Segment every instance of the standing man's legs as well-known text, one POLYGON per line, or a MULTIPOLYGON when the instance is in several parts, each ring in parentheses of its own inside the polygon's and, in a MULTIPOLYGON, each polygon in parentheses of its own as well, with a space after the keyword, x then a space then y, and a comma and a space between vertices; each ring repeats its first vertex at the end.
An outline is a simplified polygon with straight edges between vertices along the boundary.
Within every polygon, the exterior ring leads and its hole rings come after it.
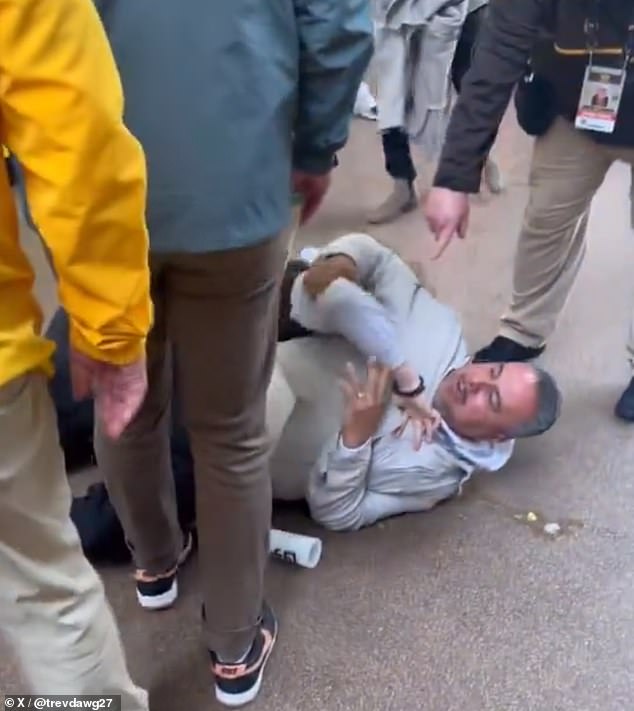
POLYGON ((148 390, 143 404, 137 415, 117 441, 105 437, 97 421, 95 436, 95 452, 99 468, 103 475, 113 504, 133 552, 134 561, 137 568, 136 579, 137 596, 141 605, 148 609, 162 609, 173 604, 178 596, 177 577, 178 566, 189 551, 189 540, 185 541, 179 526, 170 452, 170 422, 173 372, 171 348, 167 337, 165 272, 164 259, 152 256, 151 293, 154 305, 154 324, 146 342, 148 390))
POLYGON ((198 533, 208 648, 212 651, 218 698, 233 705, 254 697, 260 686, 262 670, 274 643, 276 622, 263 603, 263 577, 268 554, 271 502, 265 415, 266 393, 272 371, 277 332, 279 286, 286 257, 288 234, 251 248, 216 253, 168 255, 153 258, 152 294, 155 305, 155 325, 148 341, 148 394, 139 414, 118 441, 107 440, 97 432, 96 455, 137 564, 137 594, 144 607, 162 608, 176 601, 178 560, 187 549, 179 528, 169 453, 169 420, 172 380, 171 347, 175 352, 184 422, 188 430, 195 466, 198 533))
POLYGON ((629 384, 620 397, 615 408, 615 414, 620 418, 629 422, 634 422, 634 309, 633 307, 630 317, 627 345, 627 354, 632 376, 629 384))
POLYGON ((558 119, 548 133, 535 142, 530 179, 530 195, 516 253, 511 304, 502 319, 500 335, 493 343, 476 354, 476 360, 527 360, 539 355, 552 332, 574 282, 585 252, 585 234, 590 204, 612 162, 612 158, 607 151, 563 119, 558 119))
POLYGON ((208 254, 180 255, 172 260, 167 275, 167 316, 169 333, 174 345, 185 420, 195 463, 198 531, 207 641, 211 653, 218 700, 233 706, 254 699, 259 689, 263 669, 275 641, 277 623, 263 599, 265 567, 268 559, 272 496, 268 464, 270 454, 265 420, 266 396, 273 369, 277 337, 279 290, 286 254, 286 238, 277 237, 250 248, 208 254))
POLYGON ((132 683, 127 671, 123 651, 112 613, 106 601, 102 584, 96 572, 84 557, 77 532, 69 516, 71 497, 56 429, 55 413, 48 393, 46 377, 31 373, 0 387, 0 569, 3 575, 0 590, 0 626, 15 646, 32 692, 39 694, 121 694, 123 711, 148 711, 147 694, 132 683))
MULTIPOLYGON (((623 159, 630 164, 631 171, 630 200, 631 222, 630 226, 633 231, 634 229, 634 150, 631 150, 623 155, 623 159)), ((628 359, 634 374, 634 305, 633 307, 630 323, 627 347, 628 359)), ((632 419, 634 419, 634 410, 632 419)))
POLYGON ((369 223, 378 224, 388 222, 416 207, 417 201, 414 185, 416 172, 411 155, 408 136, 405 130, 406 105, 410 94, 410 76, 411 70, 409 56, 411 45, 409 33, 404 29, 400 31, 378 26, 376 33, 374 64, 377 76, 377 100, 379 128, 381 132, 386 171, 394 181, 392 192, 383 203, 369 214, 368 219, 369 223))
MULTIPOLYGON (((629 422, 634 422, 634 304, 632 304, 627 345, 627 354, 632 376, 630 382, 620 397, 615 408, 615 414, 620 418, 629 422)), ((614 157, 624 161, 630 165, 630 178, 631 182, 630 189, 630 227, 634 231, 634 149, 621 150, 614 151, 614 157)))

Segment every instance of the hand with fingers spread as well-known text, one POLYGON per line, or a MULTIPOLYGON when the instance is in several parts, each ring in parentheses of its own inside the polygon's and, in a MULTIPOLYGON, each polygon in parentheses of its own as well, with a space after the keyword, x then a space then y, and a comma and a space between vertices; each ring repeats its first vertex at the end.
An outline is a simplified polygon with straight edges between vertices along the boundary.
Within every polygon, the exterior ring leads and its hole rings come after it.
POLYGON ((347 364, 347 377, 341 382, 345 400, 344 405, 344 420, 341 434, 344 446, 353 449, 360 447, 368 441, 376 432, 380 424, 389 400, 388 395, 391 384, 391 372, 389 368, 379 364, 373 360, 369 361, 366 381, 362 382, 357 375, 354 368, 351 364, 347 364))
POLYGON ((432 257, 433 261, 441 257, 455 236, 464 239, 467 231, 469 218, 469 199, 467 194, 440 187, 434 187, 430 192, 425 203, 424 212, 431 231, 438 246, 432 257))
POLYGON ((415 448, 419 450, 424 441, 430 442, 441 421, 439 413, 429 405, 424 395, 425 385, 424 381, 417 371, 408 361, 393 370, 394 386, 393 385, 394 396, 393 401, 404 413, 404 420, 394 432, 396 436, 401 437, 411 423, 415 431, 415 448))
POLYGON ((414 429, 415 433, 414 442, 415 449, 419 450, 424 442, 431 442, 434 433, 439 427, 441 420, 440 414, 432 407, 427 402, 423 394, 411 397, 396 395, 394 399, 395 403, 404 413, 404 419, 401 424, 393 433, 398 437, 402 437, 410 424, 414 429))

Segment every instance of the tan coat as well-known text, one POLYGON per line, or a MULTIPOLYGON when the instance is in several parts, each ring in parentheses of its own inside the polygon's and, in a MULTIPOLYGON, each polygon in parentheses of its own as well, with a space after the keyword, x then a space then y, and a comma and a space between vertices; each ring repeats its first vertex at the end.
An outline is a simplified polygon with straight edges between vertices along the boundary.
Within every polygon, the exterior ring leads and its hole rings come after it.
POLYGON ((399 127, 405 129, 413 142, 421 146, 429 159, 436 158, 443 143, 450 112, 452 95, 450 72, 457 43, 468 10, 468 0, 376 0, 374 8, 376 27, 374 64, 377 77, 377 101, 379 126, 381 130, 399 127))

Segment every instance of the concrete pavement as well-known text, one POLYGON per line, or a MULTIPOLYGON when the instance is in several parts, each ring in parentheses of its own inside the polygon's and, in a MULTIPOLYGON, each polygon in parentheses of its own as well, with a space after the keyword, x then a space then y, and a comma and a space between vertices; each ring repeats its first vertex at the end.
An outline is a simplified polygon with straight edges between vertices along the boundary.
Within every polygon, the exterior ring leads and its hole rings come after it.
MULTIPOLYGON (((398 518, 355 534, 323 534, 296 510, 277 512, 276 526, 321 535, 325 541, 324 558, 315 571, 302 571, 272 562, 267 583, 269 597, 281 620, 280 640, 255 709, 263 711, 568 711, 626 711, 634 707, 634 430, 613 419, 612 406, 630 376, 623 351, 633 295, 634 236, 629 229, 629 168, 614 166, 593 208, 587 259, 563 319, 541 362, 556 374, 565 394, 564 413, 555 429, 539 439, 521 442, 510 465, 498 475, 475 477, 459 499, 428 513, 398 518), (559 522, 565 533, 552 540, 524 520, 530 510, 539 520, 559 522)), ((513 251, 525 201, 530 142, 509 118, 503 126, 495 152, 510 184, 504 196, 475 198, 470 235, 427 269, 440 297, 460 310, 473 349, 492 337, 510 285, 513 251)), ((151 690, 153 711, 213 709, 205 654, 199 636, 199 604, 196 565, 189 565, 182 575, 181 598, 174 610, 152 614, 138 608, 129 569, 101 570, 121 627, 134 679, 151 690)), ((301 237, 301 244, 319 243, 348 230, 368 231, 414 258, 428 254, 428 235, 420 213, 408 215, 392 225, 370 230, 364 223, 364 212, 383 198, 387 185, 374 124, 355 120, 350 146, 343 153, 325 208, 301 237)), ((0 692, 25 691, 6 647, 0 649, 0 692)), ((50 281, 44 275, 37 288, 50 301, 50 281)))

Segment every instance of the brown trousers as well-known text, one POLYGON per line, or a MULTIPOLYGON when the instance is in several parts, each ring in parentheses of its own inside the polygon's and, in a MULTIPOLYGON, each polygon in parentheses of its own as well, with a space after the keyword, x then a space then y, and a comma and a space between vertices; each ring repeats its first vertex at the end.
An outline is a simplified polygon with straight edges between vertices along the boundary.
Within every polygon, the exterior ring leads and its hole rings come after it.
POLYGON ((183 542, 178 522, 169 446, 169 417, 173 377, 172 358, 183 409, 182 416, 189 433, 195 467, 201 584, 206 611, 206 627, 208 648, 229 659, 244 652, 254 638, 263 601, 263 579, 267 560, 272 500, 265 419, 266 393, 271 378, 276 344, 279 287, 286 255, 288 234, 247 249, 201 254, 156 255, 152 257, 152 294, 155 306, 155 323, 147 344, 149 389, 141 411, 120 440, 113 442, 96 432, 96 456, 138 567, 156 575, 174 566, 183 542))

